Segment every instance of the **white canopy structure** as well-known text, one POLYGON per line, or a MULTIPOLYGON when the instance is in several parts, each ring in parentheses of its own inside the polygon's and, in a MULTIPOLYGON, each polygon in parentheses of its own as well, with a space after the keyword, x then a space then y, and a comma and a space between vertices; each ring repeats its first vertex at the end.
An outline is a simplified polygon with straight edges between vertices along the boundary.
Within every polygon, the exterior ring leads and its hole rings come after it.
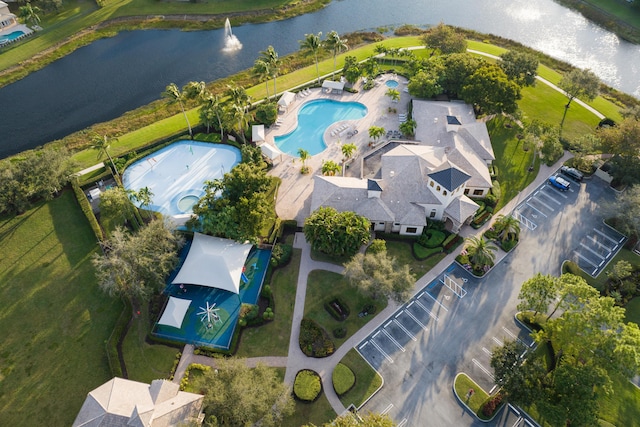
POLYGON ((170 326, 180 329, 187 311, 191 303, 191 300, 185 300, 171 296, 163 313, 163 314, 158 322, 158 324, 170 326))
POLYGON ((276 160, 275 159, 280 157, 282 153, 275 147, 274 147, 270 144, 265 142, 259 146, 261 150, 263 155, 268 158, 272 160, 276 160))
POLYGON ((239 243, 231 240, 210 236, 194 232, 194 237, 186 259, 172 284, 185 284, 205 286, 221 289, 238 294, 243 267, 252 245, 239 243))
POLYGON ((264 125, 252 125, 252 141, 255 142, 260 142, 265 141, 265 132, 264 125))
POLYGON ((287 108, 295 101, 296 95, 295 93, 287 91, 284 91, 282 95, 278 101, 278 106, 282 107, 287 108))

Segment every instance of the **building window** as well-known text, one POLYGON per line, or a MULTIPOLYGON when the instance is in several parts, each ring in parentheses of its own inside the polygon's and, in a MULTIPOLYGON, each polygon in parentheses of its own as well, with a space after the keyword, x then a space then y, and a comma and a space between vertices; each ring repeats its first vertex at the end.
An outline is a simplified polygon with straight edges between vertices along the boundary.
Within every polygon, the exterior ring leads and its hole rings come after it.
POLYGON ((444 196, 448 196, 446 195, 448 194, 446 190, 444 190, 443 193, 444 196))
POLYGON ((464 191, 464 195, 468 195, 469 193, 469 189, 465 189, 464 191))
POLYGON ((430 213, 430 216, 428 217, 433 218, 436 216, 436 209, 432 209, 430 213))
POLYGON ((436 188, 436 192, 437 190, 439 192, 441 189, 442 188, 438 185, 436 188))
POLYGON ((434 186, 434 182, 432 181, 430 181, 429 184, 432 188, 434 186))
POLYGON ((473 195, 475 196, 479 196, 483 195, 484 191, 480 189, 476 189, 475 191, 474 189, 473 195))
POLYGON ((413 234, 417 233, 417 227, 407 227, 406 229, 406 233, 410 233, 413 234))

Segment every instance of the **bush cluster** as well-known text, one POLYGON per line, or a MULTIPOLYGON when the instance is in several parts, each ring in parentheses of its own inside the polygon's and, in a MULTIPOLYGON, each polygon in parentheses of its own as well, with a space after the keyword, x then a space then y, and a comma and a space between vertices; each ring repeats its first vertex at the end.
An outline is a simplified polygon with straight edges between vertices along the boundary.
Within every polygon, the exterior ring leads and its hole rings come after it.
POLYGON ((296 399, 306 402, 313 402, 319 397, 322 391, 322 384, 320 376, 314 371, 305 369, 298 372, 294 381, 293 392, 296 399))
POLYGON ((278 243, 274 245, 271 256, 271 265, 275 268, 285 266, 290 260, 292 255, 293 249, 292 245, 278 243))
POLYGON ((347 334, 347 329, 344 327, 338 327, 333 330, 333 336, 337 339, 345 338, 347 334))
POLYGON ((311 357, 325 357, 334 353, 335 349, 335 345, 328 335, 326 331, 312 319, 303 318, 301 322, 301 328, 299 338, 299 345, 304 354, 311 357))
POLYGON ((339 362, 334 369, 332 375, 332 381, 334 389, 338 396, 342 396, 350 390, 352 389, 356 382, 355 374, 353 372, 349 367, 339 362))
POLYGON ((87 219, 98 241, 104 240, 104 234, 102 230, 88 200, 86 196, 80 187, 76 176, 72 181, 72 186, 74 193, 83 213, 87 219))
POLYGON ((502 394, 498 394, 488 400, 483 406, 482 411, 483 415, 487 417, 492 417, 496 411, 497 408, 501 405, 503 398, 502 394))
POLYGON ((445 233, 443 231, 431 229, 424 229, 422 235, 418 238, 417 243, 426 248, 435 248, 441 246, 446 237, 445 233))

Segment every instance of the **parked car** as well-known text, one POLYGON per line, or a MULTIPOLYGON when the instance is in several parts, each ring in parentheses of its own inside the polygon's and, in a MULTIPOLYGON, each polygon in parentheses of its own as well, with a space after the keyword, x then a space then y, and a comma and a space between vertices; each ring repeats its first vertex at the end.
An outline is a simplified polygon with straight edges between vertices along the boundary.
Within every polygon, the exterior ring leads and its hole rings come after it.
POLYGON ((561 173, 577 181, 581 181, 583 178, 583 174, 578 170, 574 168, 566 166, 562 166, 560 170, 561 173))
POLYGON ((570 186, 570 182, 564 178, 558 175, 554 175, 548 178, 548 180, 549 184, 557 188, 562 191, 566 191, 568 190, 570 186))

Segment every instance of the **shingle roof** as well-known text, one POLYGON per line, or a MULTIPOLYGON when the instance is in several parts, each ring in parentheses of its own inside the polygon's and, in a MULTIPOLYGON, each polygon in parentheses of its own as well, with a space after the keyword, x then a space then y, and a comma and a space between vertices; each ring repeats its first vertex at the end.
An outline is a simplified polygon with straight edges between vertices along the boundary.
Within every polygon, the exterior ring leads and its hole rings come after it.
POLYGON ((465 221, 472 215, 476 212, 479 207, 475 202, 463 194, 461 197, 458 197, 452 200, 450 204, 445 208, 445 214, 457 221, 461 224, 465 221))
POLYGON ((429 174, 428 176, 449 191, 453 191, 471 178, 471 176, 451 165, 451 163, 447 161, 442 167, 437 168, 434 172, 429 174))

